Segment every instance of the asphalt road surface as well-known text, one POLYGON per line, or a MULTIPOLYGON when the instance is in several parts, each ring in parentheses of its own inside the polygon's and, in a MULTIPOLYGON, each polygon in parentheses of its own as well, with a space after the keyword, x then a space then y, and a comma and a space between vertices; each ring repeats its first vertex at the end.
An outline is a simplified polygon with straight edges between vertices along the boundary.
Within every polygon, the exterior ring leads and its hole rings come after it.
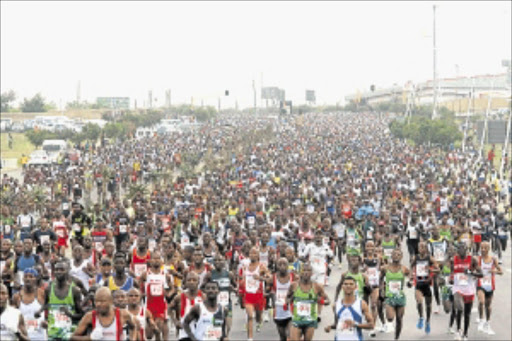
MULTIPOLYGON (((494 294, 493 309, 491 317, 491 326, 497 335, 491 336, 477 331, 476 319, 478 315, 476 296, 473 306, 470 329, 468 335, 470 340, 512 340, 511 301, 511 253, 509 248, 504 255, 502 267, 504 274, 496 277, 496 290, 494 294)), ((441 305, 439 314, 432 314, 431 323, 431 332, 428 336, 424 331, 416 328, 418 317, 414 295, 414 288, 406 288, 407 302, 403 327, 400 340, 454 340, 454 335, 448 334, 449 315, 445 314, 441 305)), ((235 304, 233 314, 233 325, 230 335, 230 340, 247 340, 247 335, 244 329, 245 317, 245 312, 241 310, 239 306, 235 304)), ((324 327, 334 321, 332 307, 323 307, 322 320, 314 335, 314 340, 334 340, 334 332, 332 331, 328 334, 324 332, 324 327)), ((274 323, 271 319, 270 322, 264 323, 260 333, 254 332, 254 340, 278 340, 278 334, 274 323)), ((329 284, 326 288, 327 293, 333 301, 335 288, 339 280, 342 272, 347 271, 347 263, 344 259, 342 270, 336 263, 333 267, 329 284)), ((377 333, 376 337, 370 337, 367 331, 363 331, 364 340, 393 340, 395 334, 377 333)), ((403 264, 409 264, 408 254, 404 245, 403 249, 404 255, 403 264)))

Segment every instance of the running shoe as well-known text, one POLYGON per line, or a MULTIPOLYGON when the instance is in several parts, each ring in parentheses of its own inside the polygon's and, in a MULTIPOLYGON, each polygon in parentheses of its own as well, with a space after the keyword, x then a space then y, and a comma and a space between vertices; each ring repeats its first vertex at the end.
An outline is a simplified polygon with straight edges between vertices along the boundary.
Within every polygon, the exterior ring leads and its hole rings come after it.
POLYGON ((260 323, 258 323, 256 329, 256 330, 258 333, 261 332, 261 328, 262 324, 260 323))
POLYGON ((376 337, 376 329, 372 329, 369 334, 371 337, 376 337))
POLYGON ((433 310, 434 314, 439 314, 440 310, 439 305, 435 305, 433 310))
POLYGON ((419 318, 419 320, 417 324, 417 329, 422 329, 424 325, 424 320, 423 318, 419 318))
POLYGON ((386 333, 393 333, 395 331, 395 327, 394 327, 393 323, 388 322, 386 328, 386 333))
POLYGON ((263 320, 265 323, 269 322, 269 313, 266 309, 266 312, 265 310, 263 316, 263 320))
POLYGON ((482 333, 485 332, 485 323, 484 321, 479 319, 477 331, 482 333))
POLYGON ((430 322, 426 322, 425 330, 426 334, 430 334, 431 330, 430 322))

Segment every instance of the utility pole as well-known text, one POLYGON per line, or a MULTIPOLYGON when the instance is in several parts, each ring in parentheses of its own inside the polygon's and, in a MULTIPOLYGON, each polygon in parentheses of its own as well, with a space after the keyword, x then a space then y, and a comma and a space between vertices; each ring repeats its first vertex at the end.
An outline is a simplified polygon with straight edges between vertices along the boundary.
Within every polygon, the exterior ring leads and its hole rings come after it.
POLYGON ((436 5, 433 5, 433 86, 432 84, 433 90, 433 106, 432 119, 438 118, 437 117, 437 106, 438 84, 437 75, 437 58, 436 35, 436 5))
POLYGON ((464 135, 462 143, 462 151, 464 152, 465 150, 469 121, 470 112, 472 104, 474 101, 474 77, 472 80, 472 86, 470 91, 470 95, 468 99, 468 107, 465 124, 464 131, 464 135))
POLYGON ((491 89, 491 91, 488 96, 488 103, 486 111, 485 119, 480 142, 479 155, 479 162, 483 157, 483 153, 485 138, 488 128, 488 119, 491 107, 492 99, 492 93, 494 90, 494 85, 495 79, 493 79, 491 89))

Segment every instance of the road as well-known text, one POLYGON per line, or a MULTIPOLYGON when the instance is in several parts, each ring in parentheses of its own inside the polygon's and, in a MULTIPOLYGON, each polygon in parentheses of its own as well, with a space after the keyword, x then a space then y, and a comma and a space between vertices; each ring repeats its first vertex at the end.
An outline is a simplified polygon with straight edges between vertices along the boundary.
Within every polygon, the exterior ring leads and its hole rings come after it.
MULTIPOLYGON (((475 320, 478 315, 476 300, 473 306, 469 336, 469 340, 512 340, 511 309, 511 253, 509 248, 503 258, 502 268, 504 272, 503 276, 496 276, 496 283, 497 291, 494 296, 493 309, 491 320, 491 326, 497 335, 491 336, 477 332, 477 324, 475 320)), ((403 328, 400 339, 405 340, 453 340, 453 335, 447 334, 449 315, 444 313, 441 306, 440 314, 432 314, 431 324, 432 332, 427 336, 424 331, 416 328, 418 317, 414 295, 414 289, 406 288, 407 302, 403 328)), ((233 312, 233 326, 230 336, 230 340, 246 340, 246 333, 243 329, 245 321, 244 313, 237 304, 233 312)), ((334 335, 332 331, 328 334, 324 332, 324 327, 328 324, 332 323, 334 319, 331 307, 324 307, 322 314, 322 321, 315 332, 314 340, 334 340, 334 335)), ((278 335, 274 323, 271 321, 264 324, 260 333, 254 333, 254 340, 278 340, 278 335)), ((342 270, 337 265, 333 267, 329 285, 326 289, 329 296, 333 300, 335 287, 342 273, 347 270, 347 262, 344 260, 342 270)), ((365 330, 363 339, 370 340, 394 340, 394 334, 377 333, 377 337, 371 338, 365 330)), ((408 264, 408 254, 404 244, 404 264, 408 264)))
MULTIPOLYGON (((478 333, 476 319, 478 315, 476 299, 473 308, 469 336, 469 340, 512 340, 511 306, 512 298, 512 275, 511 271, 512 267, 510 245, 508 250, 504 253, 502 267, 504 272, 503 276, 496 276, 496 282, 497 292, 495 292, 494 297, 491 325, 497 335, 491 336, 482 333, 478 333)), ((441 306, 440 314, 432 314, 430 335, 426 335, 424 331, 416 328, 418 317, 414 295, 414 289, 406 288, 407 304, 404 319, 404 325, 400 339, 405 340, 453 340, 453 335, 447 334, 449 315, 444 313, 441 306)), ((247 336, 244 329, 245 319, 245 313, 238 305, 234 305, 232 330, 230 334, 230 340, 246 340, 247 336)), ((321 317, 322 321, 315 333, 314 340, 334 340, 334 333, 326 334, 323 327, 333 322, 332 307, 324 307, 321 317)), ((261 333, 254 332, 254 340, 278 340, 278 335, 274 323, 272 321, 263 324, 261 333)), ((344 259, 342 270, 336 264, 331 274, 330 285, 326 287, 327 294, 333 300, 335 287, 338 282, 342 272, 347 271, 347 263, 344 259)), ((371 338, 365 330, 363 339, 372 340, 394 340, 394 334, 377 333, 377 337, 371 338)), ((18 170, 6 172, 9 176, 20 178, 21 172, 18 170)), ((408 253, 404 244, 403 251, 404 257, 403 264, 409 264, 408 253)), ((170 340, 176 340, 176 336, 172 334, 170 340)))

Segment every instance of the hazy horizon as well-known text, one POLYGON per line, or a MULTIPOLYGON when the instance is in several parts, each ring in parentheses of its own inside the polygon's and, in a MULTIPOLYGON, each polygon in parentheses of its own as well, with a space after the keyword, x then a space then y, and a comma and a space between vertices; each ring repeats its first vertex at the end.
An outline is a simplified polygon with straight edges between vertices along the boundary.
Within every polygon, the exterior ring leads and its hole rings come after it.
POLYGON ((236 100, 241 108, 253 106, 252 80, 256 82, 258 106, 261 85, 280 87, 286 91, 286 97, 296 105, 305 104, 305 89, 316 90, 317 104, 343 104, 345 96, 358 91, 367 91, 372 83, 378 88, 432 79, 432 4, 437 3, 438 74, 440 78, 505 72, 500 62, 511 57, 511 1, 488 2, 170 2, 23 2, 1 1, 1 91, 15 90, 18 102, 39 92, 49 101, 53 101, 58 107, 76 99, 77 83, 81 83, 81 99, 94 102, 96 97, 120 96, 129 97, 141 107, 152 89, 155 107, 165 103, 165 90, 171 89, 173 104, 191 103, 217 106, 217 98, 222 96, 222 107, 233 107, 236 100), (230 97, 224 97, 224 90, 230 90, 230 97))

